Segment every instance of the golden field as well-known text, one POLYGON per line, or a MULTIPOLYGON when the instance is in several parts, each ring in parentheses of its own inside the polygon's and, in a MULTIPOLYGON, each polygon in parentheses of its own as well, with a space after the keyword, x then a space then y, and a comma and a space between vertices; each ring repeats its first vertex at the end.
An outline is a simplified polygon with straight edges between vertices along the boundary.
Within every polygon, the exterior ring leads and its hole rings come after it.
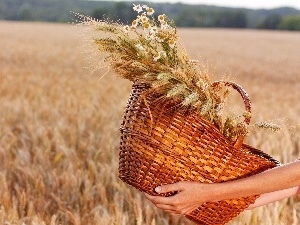
MULTIPOLYGON (((118 162, 119 128, 123 112, 131 87, 130 83, 117 77, 106 70, 98 70, 92 73, 90 67, 98 60, 96 50, 84 40, 80 29, 74 26, 63 24, 0 22, 0 179, 0 224, 30 224, 34 225, 49 224, 145 225, 185 225, 192 224, 184 218, 172 217, 157 209, 143 197, 141 193, 118 180, 118 162)), ((253 130, 245 142, 272 155, 283 163, 291 162, 300 156, 300 55, 300 32, 291 32, 219 29, 179 29, 180 40, 193 58, 199 60, 206 65, 214 80, 229 79, 241 84, 251 97, 253 110, 253 123, 257 121, 270 121, 282 125, 282 130, 277 133, 253 130)), ((295 197, 244 212, 228 224, 242 225, 300 225, 300 201, 295 197)), ((243 101, 234 94, 231 99, 236 103, 243 101)))

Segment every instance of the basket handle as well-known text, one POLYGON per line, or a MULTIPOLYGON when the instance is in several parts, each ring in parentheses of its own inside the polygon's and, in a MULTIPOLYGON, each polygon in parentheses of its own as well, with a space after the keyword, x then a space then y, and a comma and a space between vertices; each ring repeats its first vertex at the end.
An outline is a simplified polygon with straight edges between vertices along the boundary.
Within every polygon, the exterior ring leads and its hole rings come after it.
MULTIPOLYGON (((247 112, 249 113, 249 117, 245 117, 244 122, 248 125, 250 124, 251 114, 251 102, 249 97, 245 90, 239 85, 233 82, 223 81, 217 81, 213 83, 212 82, 212 87, 214 87, 221 83, 222 83, 226 86, 228 86, 238 91, 242 98, 243 99, 246 111, 247 112)), ((234 148, 235 147, 238 149, 240 149, 243 143, 245 136, 240 136, 238 138, 234 144, 234 148)))

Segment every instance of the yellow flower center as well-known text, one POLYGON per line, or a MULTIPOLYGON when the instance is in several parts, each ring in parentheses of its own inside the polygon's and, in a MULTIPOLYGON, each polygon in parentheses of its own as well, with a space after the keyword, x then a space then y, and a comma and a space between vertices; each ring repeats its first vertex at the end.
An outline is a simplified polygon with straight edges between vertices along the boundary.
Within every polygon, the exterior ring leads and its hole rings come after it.
POLYGON ((169 39, 169 44, 172 45, 176 44, 175 43, 175 40, 171 39, 170 41, 169 39))
POLYGON ((144 25, 143 25, 145 29, 147 29, 151 26, 150 25, 149 23, 144 23, 144 25))
POLYGON ((133 20, 132 22, 132 26, 137 26, 137 20, 133 20))
POLYGON ((164 16, 163 15, 159 15, 158 18, 159 21, 164 21, 164 16))
POLYGON ((151 14, 155 13, 154 12, 153 8, 148 8, 147 13, 151 15, 151 14))

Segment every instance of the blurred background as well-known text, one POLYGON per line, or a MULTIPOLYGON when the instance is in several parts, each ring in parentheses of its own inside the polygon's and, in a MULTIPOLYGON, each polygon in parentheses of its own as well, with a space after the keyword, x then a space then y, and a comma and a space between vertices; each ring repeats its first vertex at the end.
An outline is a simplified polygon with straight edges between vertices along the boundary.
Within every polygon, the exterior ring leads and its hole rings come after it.
POLYGON ((5 20, 39 21, 56 22, 70 22, 72 18, 70 11, 78 12, 92 16, 98 19, 109 18, 120 21, 124 23, 130 23, 135 17, 135 13, 132 9, 132 4, 147 4, 155 8, 157 14, 166 13, 170 18, 174 20, 178 27, 208 27, 241 28, 273 29, 290 30, 300 30, 300 5, 298 1, 238 1, 234 0, 228 1, 203 1, 199 0, 189 1, 168 1, 158 0, 147 2, 113 1, 79 0, 41 0, 37 1, 33 0, 0 0, 0 19, 5 20))
MULTIPOLYGON (((145 199, 142 193, 120 181, 118 177, 119 142, 120 137, 119 129, 132 84, 128 81, 119 78, 111 70, 101 69, 101 57, 92 41, 100 34, 76 25, 76 18, 72 12, 82 13, 101 20, 107 18, 129 24, 138 15, 132 8, 134 4, 146 4, 154 8, 155 16, 164 13, 177 24, 180 42, 187 51, 192 59, 196 59, 210 76, 212 80, 224 79, 234 81, 243 87, 249 95, 252 103, 252 123, 266 121, 281 125, 282 129, 278 133, 262 130, 252 129, 244 142, 271 155, 283 163, 291 162, 300 157, 300 22, 300 1, 291 0, 277 1, 245 1, 237 0, 166 2, 162 1, 142 2, 116 1, 49 0, 0 0, 0 220, 0 224, 7 225, 171 225, 193 225, 183 217, 174 217, 158 209, 145 199)), ((300 225, 300 204, 299 197, 292 197, 249 211, 245 211, 231 221, 228 225, 300 225)), ((244 110, 242 101, 239 95, 232 93, 229 103, 226 107, 232 110, 244 110)))

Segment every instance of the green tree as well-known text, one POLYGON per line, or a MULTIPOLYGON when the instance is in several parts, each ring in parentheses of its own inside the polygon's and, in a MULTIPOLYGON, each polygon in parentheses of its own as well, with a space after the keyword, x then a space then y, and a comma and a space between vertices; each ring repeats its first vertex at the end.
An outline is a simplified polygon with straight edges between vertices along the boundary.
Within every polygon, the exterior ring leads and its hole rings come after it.
POLYGON ((283 16, 281 23, 279 25, 279 29, 284 30, 289 30, 300 31, 300 16, 285 16, 284 18, 283 16))
POLYGON ((186 9, 181 11, 177 16, 175 21, 177 26, 192 27, 220 27, 241 28, 245 28, 247 25, 247 17, 245 12, 241 10, 229 10, 231 11, 225 10, 203 10, 200 8, 195 8, 193 9, 186 9))
POLYGON ((0 1, 0 19, 5 19, 5 7, 4 3, 1 3, 0 1))
POLYGON ((200 11, 202 10, 190 9, 184 9, 174 18, 175 22, 178 27, 202 27, 204 26, 203 22, 205 21, 205 14, 200 11))
POLYGON ((214 26, 219 27, 239 28, 245 28, 247 25, 247 18, 246 13, 241 10, 232 10, 228 11, 221 11, 215 16, 214 20, 214 26))
POLYGON ((130 4, 123 2, 116 2, 114 6, 114 15, 113 13, 114 19, 118 20, 123 23, 126 24, 131 24, 131 22, 135 19, 137 15, 135 11, 133 11, 132 4, 130 4))
POLYGON ((108 8, 96 8, 92 11, 91 16, 96 19, 102 20, 108 17, 110 17, 111 14, 108 8))
POLYGON ((25 3, 25 4, 20 7, 19 12, 19 16, 18 16, 20 20, 28 21, 32 21, 35 20, 32 9, 30 5, 25 3))
POLYGON ((257 28, 262 29, 278 29, 279 24, 281 23, 282 17, 278 14, 272 14, 268 16, 262 21, 257 24, 257 28))

